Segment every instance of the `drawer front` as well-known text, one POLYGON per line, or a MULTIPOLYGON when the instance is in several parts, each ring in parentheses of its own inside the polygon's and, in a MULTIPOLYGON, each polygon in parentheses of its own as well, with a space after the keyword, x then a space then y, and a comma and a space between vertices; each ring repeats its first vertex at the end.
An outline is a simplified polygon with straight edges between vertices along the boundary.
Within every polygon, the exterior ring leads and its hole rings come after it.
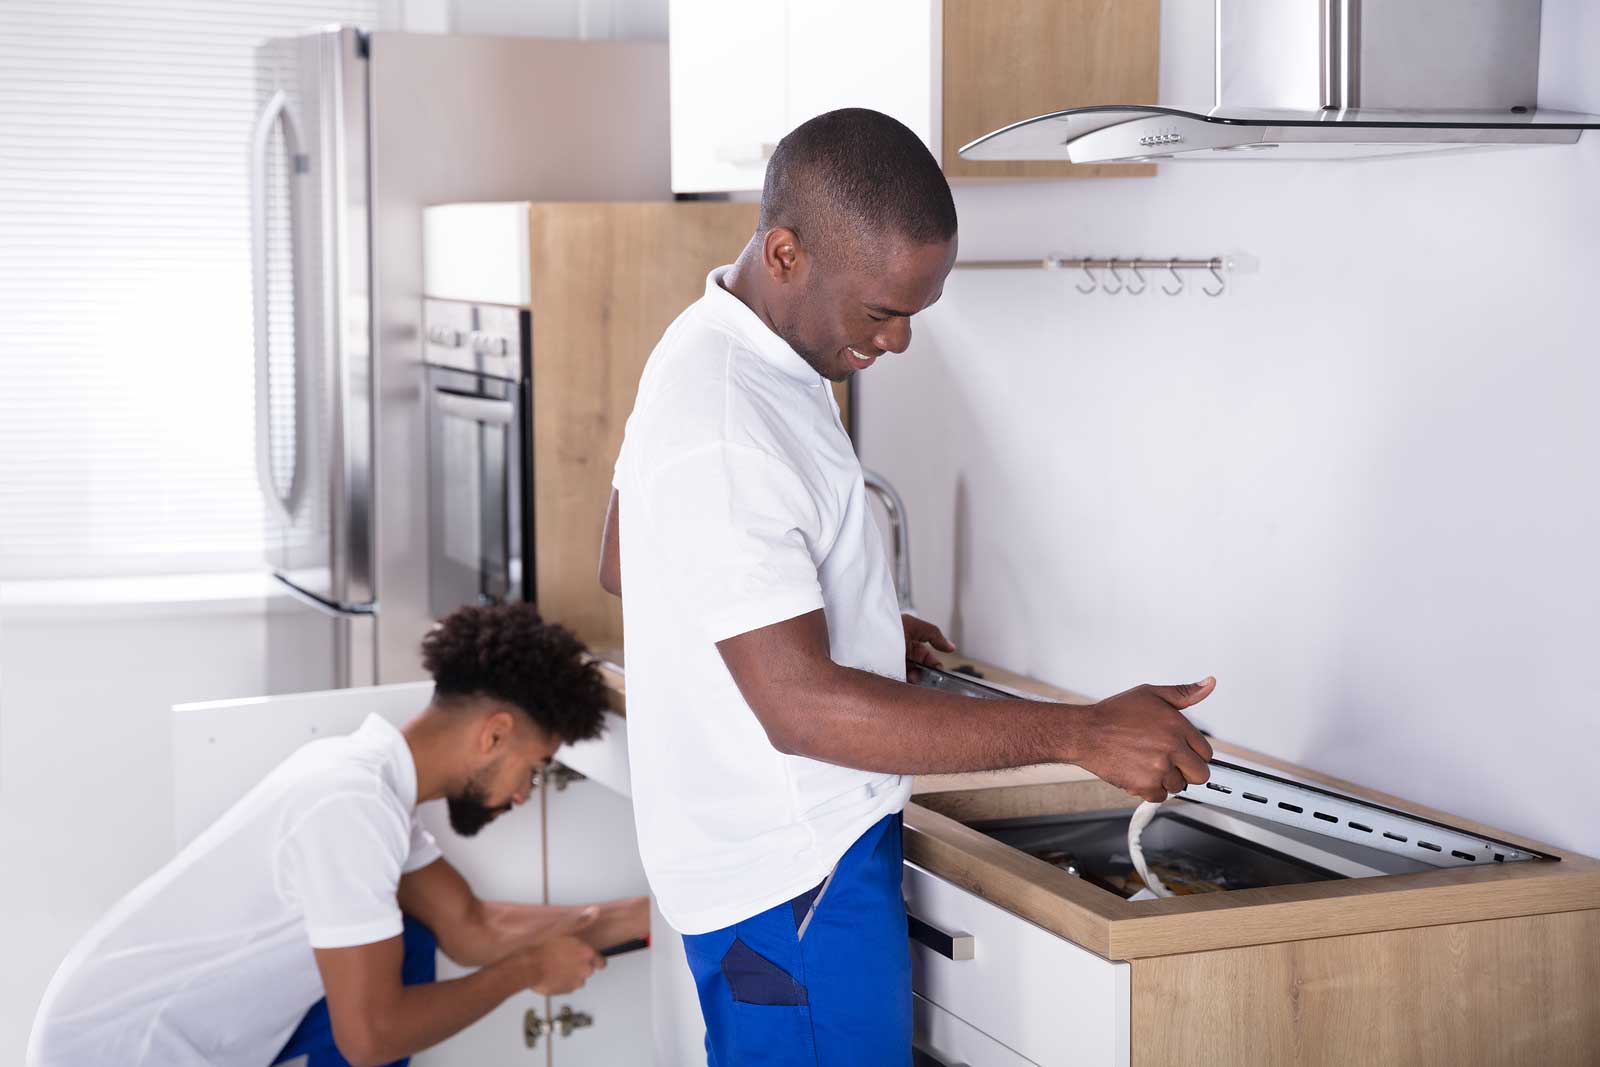
POLYGON ((1042 1067, 1126 1066, 1129 1062, 1130 978, 1128 963, 1108 961, 908 862, 904 874, 904 889, 914 932, 912 943, 913 989, 918 995, 1042 1067))
POLYGON ((1038 1067, 1034 1063, 946 1011, 918 996, 914 996, 913 1067, 1038 1067))

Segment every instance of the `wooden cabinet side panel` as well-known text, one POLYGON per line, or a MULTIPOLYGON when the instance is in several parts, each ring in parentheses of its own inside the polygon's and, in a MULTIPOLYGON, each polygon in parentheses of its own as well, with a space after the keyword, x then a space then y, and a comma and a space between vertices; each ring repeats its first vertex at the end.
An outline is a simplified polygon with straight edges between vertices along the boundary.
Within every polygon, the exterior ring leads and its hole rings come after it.
POLYGON ((948 177, 1060 177, 1145 176, 1156 173, 1152 164, 1076 165, 1063 162, 967 161, 958 156, 959 148, 977 137, 1020 120, 1072 107, 1107 104, 1156 104, 1158 91, 1160 15, 1158 0, 943 0, 942 161, 948 177))
POLYGON ((1141 959, 1132 962, 1132 1062, 1137 1067, 1215 1064, 1264 1065, 1405 1064, 1444 1067, 1593 1064, 1600 1060, 1600 910, 1588 910, 1141 959))
POLYGON ((614 465, 645 361, 669 324, 703 293, 706 274, 715 266, 733 261, 754 231, 758 207, 751 203, 534 203, 530 215, 533 339, 533 453, 537 598, 542 614, 571 628, 594 648, 621 645, 621 601, 604 593, 597 583, 599 545, 614 465))

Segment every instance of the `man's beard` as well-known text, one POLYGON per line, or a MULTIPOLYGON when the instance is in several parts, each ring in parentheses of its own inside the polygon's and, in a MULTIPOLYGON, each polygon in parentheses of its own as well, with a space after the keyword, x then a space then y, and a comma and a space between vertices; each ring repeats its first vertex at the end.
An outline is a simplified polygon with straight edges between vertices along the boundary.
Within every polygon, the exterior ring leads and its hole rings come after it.
POLYGON ((468 782, 459 793, 446 797, 450 825, 455 832, 466 837, 474 836, 485 826, 512 807, 509 803, 495 807, 489 806, 487 792, 480 779, 486 775, 478 775, 468 782))

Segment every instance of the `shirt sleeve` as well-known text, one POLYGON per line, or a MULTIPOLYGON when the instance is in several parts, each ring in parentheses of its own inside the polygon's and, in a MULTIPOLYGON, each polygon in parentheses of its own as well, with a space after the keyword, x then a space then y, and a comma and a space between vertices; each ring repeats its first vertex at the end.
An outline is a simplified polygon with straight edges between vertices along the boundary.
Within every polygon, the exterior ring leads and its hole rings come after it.
POLYGON ((747 446, 720 443, 682 456, 653 471, 645 490, 643 513, 662 550, 658 556, 674 563, 664 578, 713 643, 824 607, 813 550, 820 524, 817 504, 794 469, 767 453, 747 446))
POLYGON ((403 921, 397 898, 398 884, 409 845, 403 826, 396 826, 396 815, 375 798, 349 792, 324 798, 292 827, 280 845, 278 871, 281 892, 302 911, 312 948, 338 948, 379 942, 402 934, 403 921))
POLYGON ((408 857, 403 865, 402 873, 407 874, 422 869, 442 857, 442 852, 433 836, 421 822, 414 812, 411 821, 410 850, 408 857))

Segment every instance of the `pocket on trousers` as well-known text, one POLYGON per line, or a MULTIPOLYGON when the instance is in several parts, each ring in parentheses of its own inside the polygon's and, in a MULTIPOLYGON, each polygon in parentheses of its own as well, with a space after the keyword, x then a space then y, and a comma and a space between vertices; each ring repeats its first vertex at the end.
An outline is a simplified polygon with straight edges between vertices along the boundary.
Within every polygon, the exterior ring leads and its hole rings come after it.
POLYGON ((721 960, 721 968, 733 1000, 738 1003, 768 1006, 804 1006, 808 1004, 808 996, 806 988, 781 967, 753 950, 740 939, 736 938, 721 960))

